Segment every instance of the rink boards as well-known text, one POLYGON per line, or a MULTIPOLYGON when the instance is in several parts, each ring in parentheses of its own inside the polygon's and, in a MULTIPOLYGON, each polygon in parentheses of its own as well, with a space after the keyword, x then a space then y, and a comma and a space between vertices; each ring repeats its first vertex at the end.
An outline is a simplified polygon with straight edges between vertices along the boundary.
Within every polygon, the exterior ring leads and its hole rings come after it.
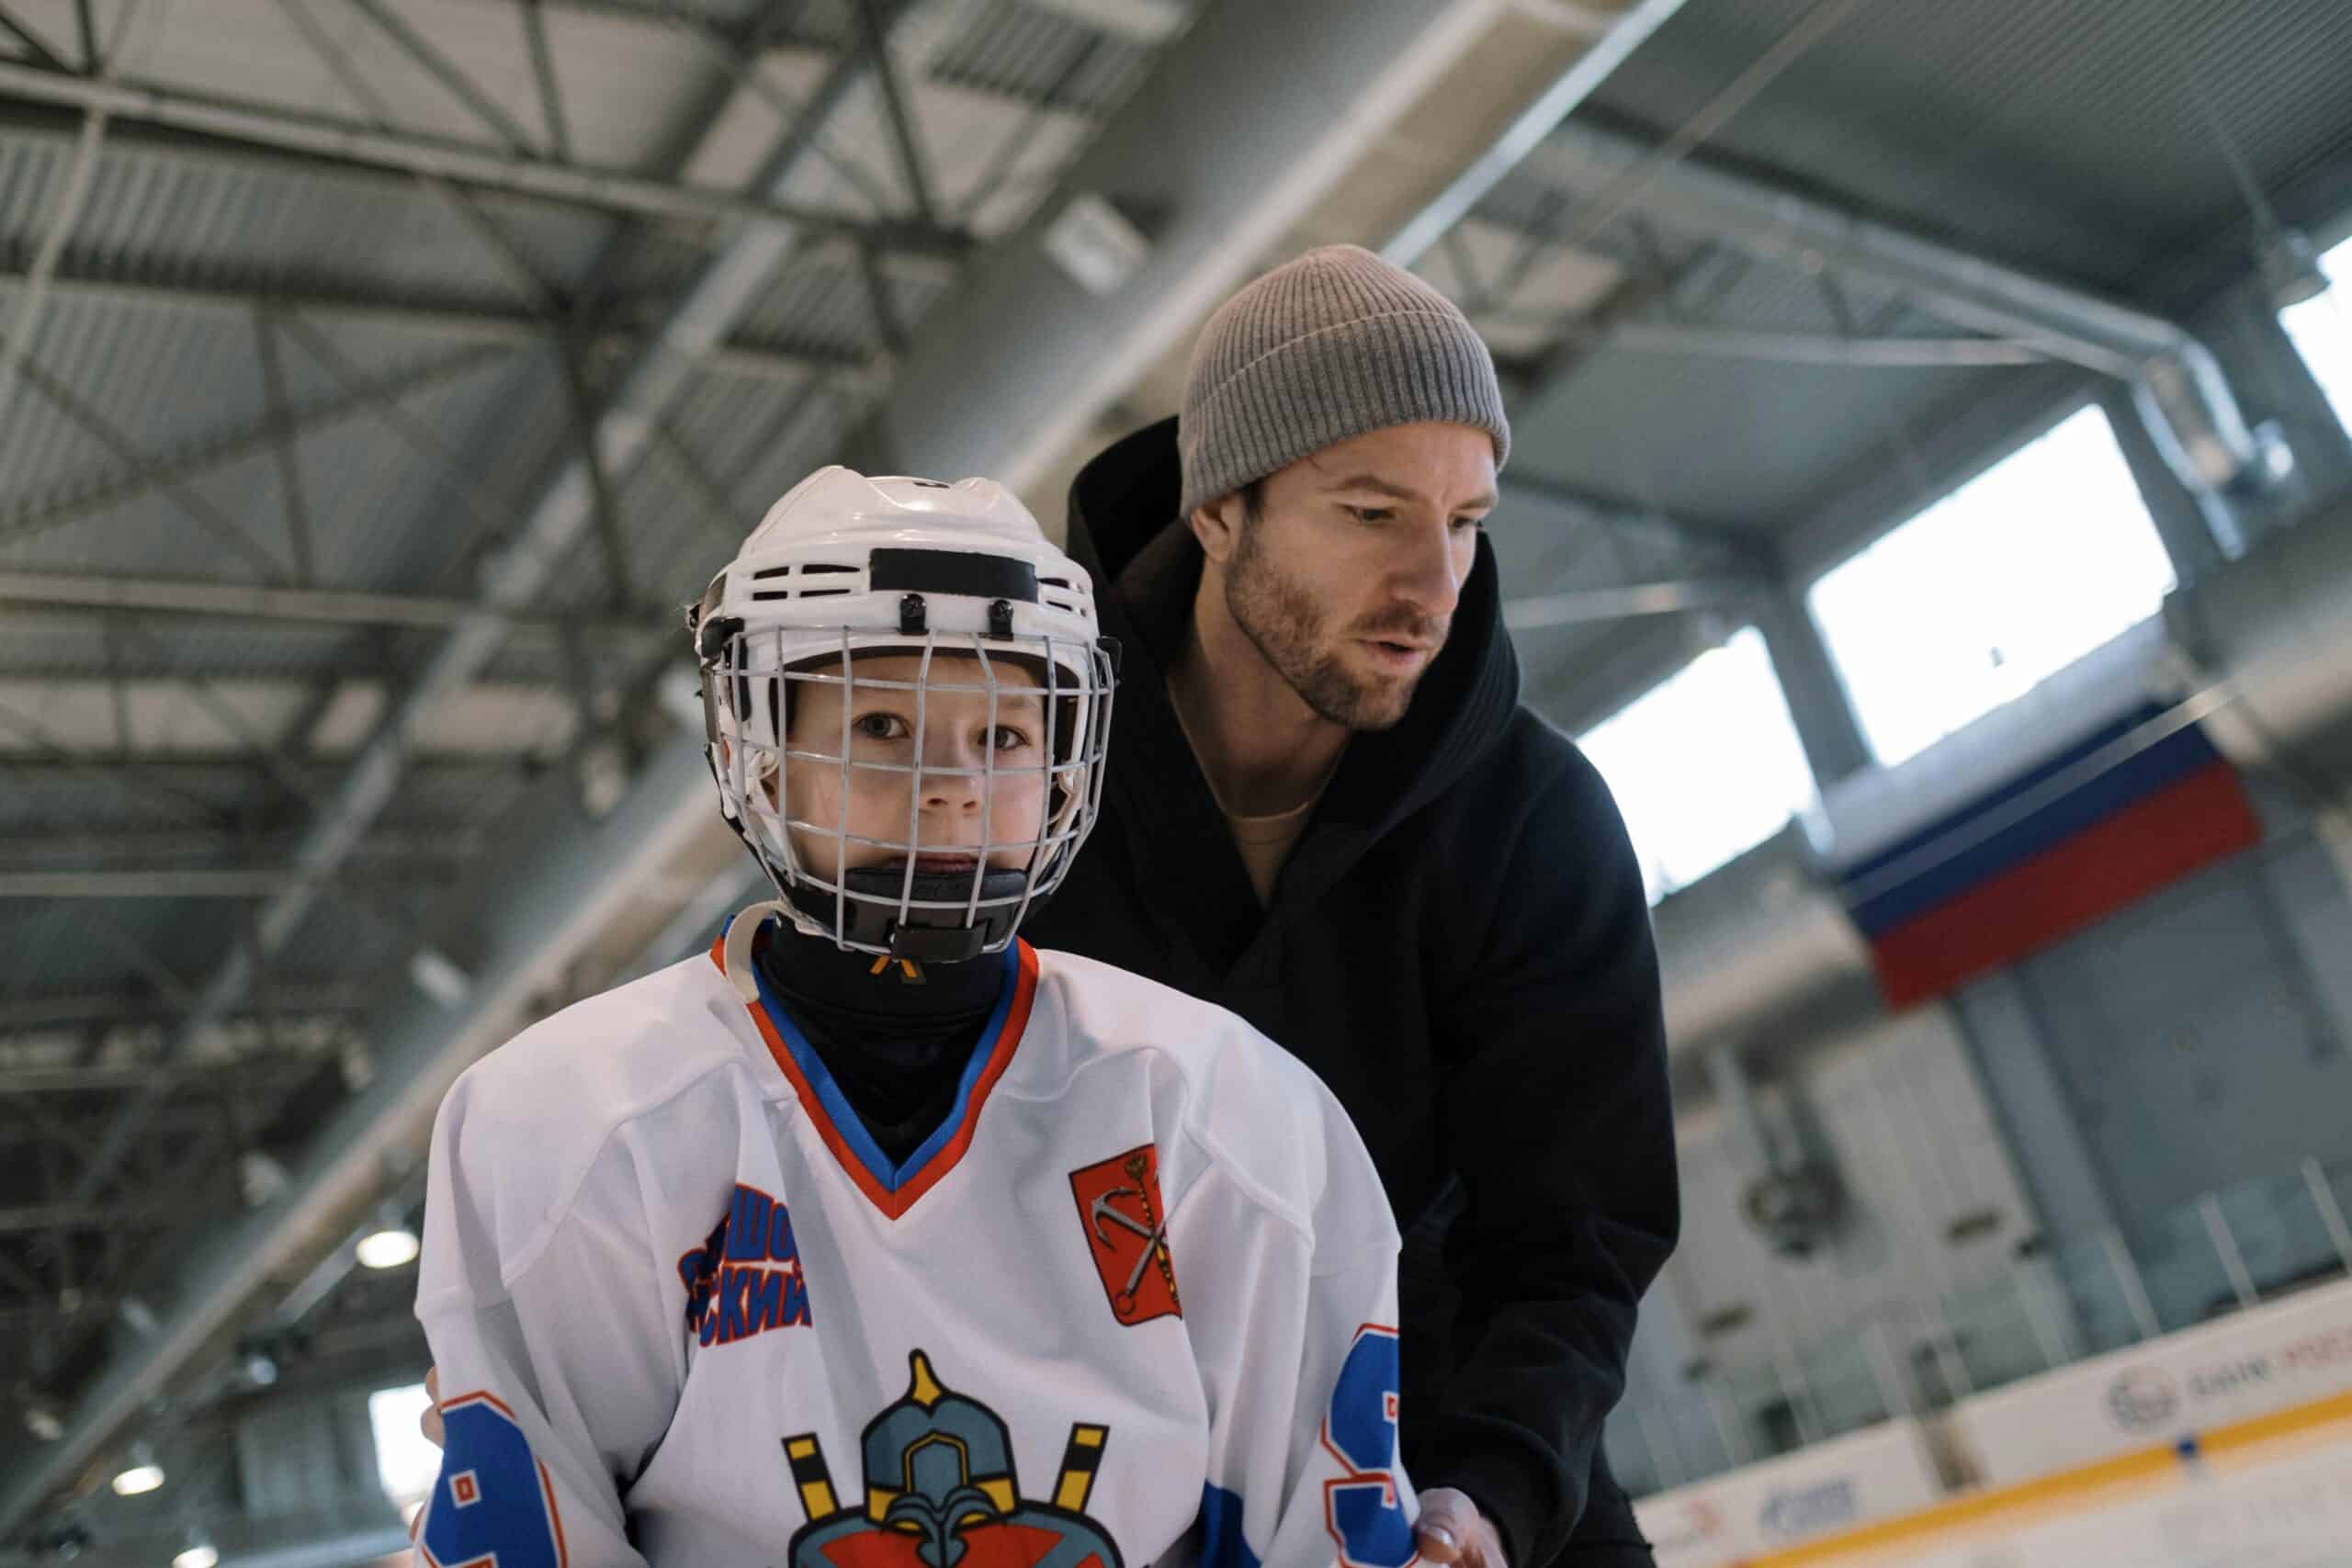
POLYGON ((2328 1287, 1968 1400, 1930 1421, 1892 1421, 1811 1449, 1642 1500, 1635 1507, 1663 1568, 1795 1568, 1798 1563, 1905 1564, 1907 1568, 2073 1568, 2079 1563, 2352 1568, 2352 1282, 2328 1287), (2068 1533, 2095 1526, 2115 1533, 2092 1551, 2068 1533), (2228 1553, 2196 1545, 2218 1529, 2228 1553), (2146 1531, 2146 1548, 2122 1551, 2133 1531, 2146 1531))

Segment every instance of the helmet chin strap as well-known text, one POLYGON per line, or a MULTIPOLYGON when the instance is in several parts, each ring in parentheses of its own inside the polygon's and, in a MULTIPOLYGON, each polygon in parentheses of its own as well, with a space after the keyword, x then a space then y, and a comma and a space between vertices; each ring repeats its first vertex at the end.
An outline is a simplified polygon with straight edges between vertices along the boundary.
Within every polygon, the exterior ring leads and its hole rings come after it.
POLYGON ((723 971, 739 996, 747 1005, 760 1000, 753 954, 755 937, 771 916, 791 922, 796 916, 791 908, 783 902, 771 900, 752 905, 738 913, 727 929, 723 945, 723 971))
MULTIPOLYGON (((859 896, 846 899, 848 930, 836 932, 824 919, 835 909, 835 895, 809 886, 791 886, 786 898, 762 901, 741 910, 729 925, 722 945, 722 962, 729 982, 746 1004, 760 1000, 754 954, 756 934, 771 918, 821 940, 887 950, 888 956, 927 963, 965 963, 1010 940, 1028 878, 1023 872, 998 869, 983 872, 976 924, 965 925, 959 910, 912 909, 904 919, 894 907, 907 883, 903 870, 876 866, 849 872, 845 889, 859 896)), ((918 873, 912 879, 911 897, 929 902, 963 902, 970 896, 972 876, 959 873, 918 873)), ((1027 905, 1034 911, 1044 900, 1031 897, 1027 905)))
MULTIPOLYGON (((980 874, 978 906, 971 924, 966 924, 965 908, 973 892, 973 874, 966 872, 915 872, 910 878, 901 867, 878 866, 850 869, 842 880, 848 897, 840 938, 861 947, 887 949, 889 956, 930 963, 967 962, 1012 938, 1012 917, 1019 908, 1029 880, 1023 871, 985 868, 980 874), (902 894, 922 904, 954 906, 948 908, 901 907, 902 894)), ((813 887, 793 896, 803 908, 828 919, 834 913, 833 895, 813 887)))

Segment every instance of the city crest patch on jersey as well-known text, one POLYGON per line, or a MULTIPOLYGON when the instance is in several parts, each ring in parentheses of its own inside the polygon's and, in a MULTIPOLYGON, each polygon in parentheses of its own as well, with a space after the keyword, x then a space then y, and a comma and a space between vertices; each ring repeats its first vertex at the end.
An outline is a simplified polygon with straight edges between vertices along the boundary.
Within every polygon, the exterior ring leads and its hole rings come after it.
POLYGON ((835 1491, 820 1440, 813 1432, 783 1438, 786 1461, 808 1518, 788 1547, 790 1568, 1122 1568, 1122 1558, 1109 1533, 1085 1512, 1109 1434, 1102 1425, 1073 1424, 1050 1503, 1022 1498, 1009 1427, 992 1409, 941 1384, 922 1349, 910 1354, 910 1389, 870 1421, 860 1438, 865 1490, 863 1507, 844 1503, 835 1491))
POLYGON ((1072 1172, 1070 1179, 1086 1240, 1117 1322, 1130 1327, 1164 1316, 1182 1316, 1181 1302, 1166 1234, 1166 1214, 1157 1179, 1156 1147, 1147 1145, 1072 1172))

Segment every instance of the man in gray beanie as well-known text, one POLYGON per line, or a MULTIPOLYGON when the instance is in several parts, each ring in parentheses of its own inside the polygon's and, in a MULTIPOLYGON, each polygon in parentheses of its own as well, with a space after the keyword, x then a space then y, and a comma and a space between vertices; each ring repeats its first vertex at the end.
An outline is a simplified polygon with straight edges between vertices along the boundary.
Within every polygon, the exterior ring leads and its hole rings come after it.
POLYGON ((1053 902, 1029 922, 1033 941, 1111 961, 1235 1010, 1317 1069, 1355 1119, 1408 1235, 1398 1403, 1357 1419, 1398 1418, 1405 1458, 1421 1498, 1420 1555, 1469 1568, 1628 1568, 1652 1561, 1600 1450, 1602 1422, 1621 1393, 1638 1300, 1673 1247, 1679 1214, 1657 972, 1641 875, 1608 790, 1573 744, 1519 704, 1519 671, 1503 624, 1493 552, 1480 539, 1510 437, 1490 355, 1459 310, 1420 280, 1355 247, 1323 247, 1255 279, 1212 316, 1195 346, 1179 418, 1139 431, 1095 458, 1072 488, 1069 549, 1094 575, 1102 626, 1125 649, 1118 728, 1100 826, 1053 902))

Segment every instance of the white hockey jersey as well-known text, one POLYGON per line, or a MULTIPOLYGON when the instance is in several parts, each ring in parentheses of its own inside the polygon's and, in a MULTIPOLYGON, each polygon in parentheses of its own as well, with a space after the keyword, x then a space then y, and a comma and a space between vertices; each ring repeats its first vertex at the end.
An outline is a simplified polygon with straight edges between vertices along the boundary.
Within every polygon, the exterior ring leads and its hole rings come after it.
POLYGON ((1140 1568, 1146 1563, 1400 1566, 1413 1560, 1414 1498, 1396 1460, 1396 1228, 1374 1168, 1346 1115, 1311 1073, 1229 1013, 1106 965, 1017 943, 1003 955, 1009 978, 943 1128, 893 1168, 773 997, 747 1008, 712 953, 563 1010, 472 1066, 446 1098, 435 1130, 418 1307, 438 1368, 447 1448, 416 1533, 420 1562, 778 1568, 1140 1568))

